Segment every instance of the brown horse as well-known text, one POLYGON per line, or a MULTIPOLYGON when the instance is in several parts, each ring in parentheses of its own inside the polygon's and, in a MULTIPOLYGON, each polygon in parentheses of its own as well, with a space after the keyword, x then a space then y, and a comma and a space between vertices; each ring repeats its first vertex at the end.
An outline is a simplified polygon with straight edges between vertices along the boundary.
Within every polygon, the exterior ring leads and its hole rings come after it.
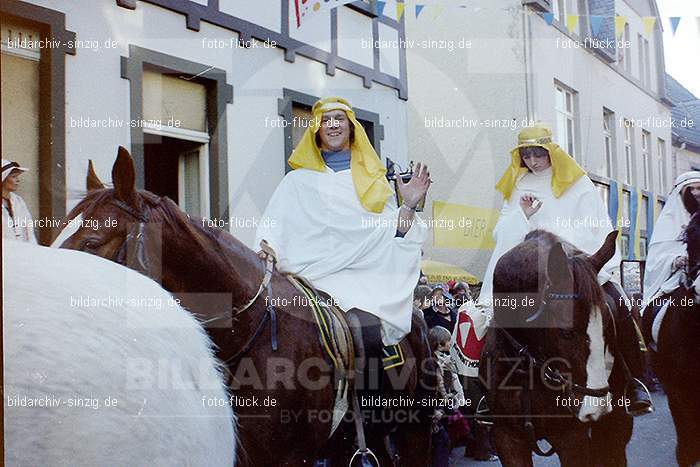
MULTIPOLYGON (((158 281, 201 321, 218 349, 218 357, 226 363, 234 408, 240 423, 239 465, 263 466, 282 465, 311 465, 329 443, 336 395, 336 375, 319 338, 319 332, 307 300, 284 275, 274 270, 268 287, 262 287, 266 270, 264 261, 226 231, 210 227, 182 212, 172 200, 135 189, 135 170, 132 158, 126 149, 120 147, 112 172, 114 189, 106 189, 90 168, 88 179, 88 194, 67 216, 78 229, 61 246, 81 250, 136 268, 158 281), (274 305, 273 315, 267 305, 274 305)), ((385 373, 385 381, 400 394, 415 397, 432 388, 431 361, 423 319, 414 319, 411 334, 400 344, 407 361, 404 366, 385 373), (419 367, 427 361, 426 372, 419 367)), ((422 418, 411 416, 402 418, 410 422, 397 429, 395 441, 403 465, 426 466, 429 458, 430 424, 422 418)), ((397 416, 388 423, 369 423, 368 444, 386 466, 394 460, 385 448, 384 435, 400 421, 397 416)), ((352 443, 354 436, 347 415, 334 436, 340 444, 344 437, 352 443)), ((348 464, 345 457, 335 465, 348 464)))
POLYGON ((539 230, 530 233, 523 242, 499 259, 494 274, 494 316, 481 360, 480 374, 488 389, 488 400, 494 416, 494 438, 499 457, 504 466, 532 466, 532 452, 544 456, 557 454, 563 466, 626 466, 625 448, 631 436, 632 422, 617 399, 610 397, 609 380, 614 341, 614 330, 603 292, 597 281, 597 274, 614 254, 617 232, 611 233, 599 251, 588 257, 551 233, 539 230), (546 449, 537 444, 540 439, 546 439, 553 448, 546 449))

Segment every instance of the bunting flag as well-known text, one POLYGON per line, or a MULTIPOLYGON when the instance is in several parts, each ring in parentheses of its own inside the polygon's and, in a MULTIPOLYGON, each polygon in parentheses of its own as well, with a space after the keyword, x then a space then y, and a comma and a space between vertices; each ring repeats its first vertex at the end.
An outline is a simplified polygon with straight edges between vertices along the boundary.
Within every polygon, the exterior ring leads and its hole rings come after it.
POLYGON ((640 248, 641 236, 640 234, 641 230, 642 192, 640 188, 630 193, 630 234, 628 260, 636 260, 640 259, 641 253, 640 248))
POLYGON ((422 5, 416 4, 415 7, 415 17, 418 18, 420 14, 425 6, 426 5, 422 5))
POLYGON ((682 17, 669 17, 669 18, 671 25, 672 31, 672 33, 674 36, 678 28, 681 18, 682 17))
POLYGON ((657 18, 653 16, 648 16, 650 17, 643 17, 642 19, 644 27, 644 33, 647 38, 651 33, 656 23, 657 18))
POLYGON ((316 13, 350 3, 351 3, 355 0, 294 0, 295 6, 295 13, 297 25, 297 28, 300 28, 302 23, 314 17, 316 13))
MULTIPOLYGON (((615 180, 610 180, 609 192, 608 213, 614 229, 617 229, 621 233, 621 226, 623 225, 621 204, 622 196, 622 185, 617 183, 615 180)), ((618 239, 621 237, 619 232, 618 234, 618 239)))
POLYGON ((444 10, 444 6, 439 4, 432 6, 432 7, 434 11, 433 14, 433 19, 437 19, 442 13, 444 10))
POLYGON ((554 16, 554 14, 552 13, 544 13, 543 16, 547 24, 551 26, 553 22, 554 16))
POLYGON ((618 40, 619 40, 623 33, 624 32, 625 26, 627 23, 627 18, 624 16, 619 16, 619 15, 615 17, 615 35, 618 40))
POLYGON ((377 1, 377 13, 379 16, 383 15, 384 9, 386 5, 386 1, 377 1))
POLYGON ((604 17, 603 16, 595 15, 591 15, 590 18, 591 29, 594 36, 597 36, 601 28, 604 17))
POLYGON ((396 13, 397 21, 399 21, 400 22, 404 12, 405 8, 405 4, 403 3, 397 3, 396 6, 396 13))
POLYGON ((655 221, 655 207, 657 203, 656 195, 652 193, 648 196, 647 209, 647 235, 648 243, 650 243, 653 232, 653 229, 655 221))
POLYGON ((567 16, 567 29, 571 32, 575 32, 577 25, 578 27, 579 19, 579 15, 570 14, 568 15, 567 16))

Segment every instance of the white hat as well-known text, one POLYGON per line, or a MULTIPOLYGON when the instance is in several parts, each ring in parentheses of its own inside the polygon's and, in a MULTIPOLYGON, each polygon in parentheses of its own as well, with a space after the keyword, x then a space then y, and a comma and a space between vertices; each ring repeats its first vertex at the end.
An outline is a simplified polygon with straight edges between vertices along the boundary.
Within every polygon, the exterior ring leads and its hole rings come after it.
POLYGON ((30 170, 26 167, 22 167, 16 162, 12 162, 6 159, 2 159, 2 181, 4 181, 9 174, 16 170, 23 172, 30 170))

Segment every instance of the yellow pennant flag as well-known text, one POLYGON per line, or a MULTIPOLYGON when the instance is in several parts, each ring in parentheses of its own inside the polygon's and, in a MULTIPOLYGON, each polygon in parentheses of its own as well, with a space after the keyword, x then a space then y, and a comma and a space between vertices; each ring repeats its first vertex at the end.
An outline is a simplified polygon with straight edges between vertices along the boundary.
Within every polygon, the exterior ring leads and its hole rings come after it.
POLYGON ((397 17, 397 21, 399 21, 400 22, 404 12, 405 8, 405 4, 403 3, 397 3, 396 8, 397 17))
POLYGON ((579 15, 570 14, 568 15, 567 16, 567 27, 570 32, 574 32, 578 25, 579 21, 579 15))
POLYGON ((433 6, 431 4, 431 8, 433 8, 433 19, 437 19, 442 13, 444 10, 444 6, 439 4, 437 4, 433 6))
POLYGON ((625 26, 627 23, 627 18, 624 16, 619 16, 619 15, 615 17, 615 34, 617 39, 619 40, 622 35, 624 31, 625 26))
POLYGON ((647 17, 643 17, 644 32, 645 36, 649 36, 653 29, 655 25, 657 18, 653 16, 649 16, 647 17))

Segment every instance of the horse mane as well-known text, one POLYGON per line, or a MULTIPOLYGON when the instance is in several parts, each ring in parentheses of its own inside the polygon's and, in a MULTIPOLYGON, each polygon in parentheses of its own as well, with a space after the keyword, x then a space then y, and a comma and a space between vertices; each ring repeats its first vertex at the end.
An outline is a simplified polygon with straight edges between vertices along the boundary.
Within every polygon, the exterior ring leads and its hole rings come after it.
MULTIPOLYGON (((230 268, 234 267, 230 260, 229 255, 220 250, 225 247, 234 250, 246 259, 257 261, 257 255, 250 249, 228 232, 218 227, 205 226, 202 221, 197 221, 181 210, 175 202, 167 197, 161 197, 146 190, 137 190, 134 200, 136 210, 140 212, 147 211, 153 220, 170 224, 179 234, 185 234, 195 242, 198 250, 209 254, 209 261, 223 263, 223 266, 230 268), (213 244, 220 251, 212 252, 210 248, 213 244)), ((80 211, 87 215, 98 206, 116 197, 114 189, 106 188, 92 191, 72 209, 67 218, 72 220, 80 211)))
POLYGON ((603 308, 605 301, 604 296, 601 288, 597 281, 597 273, 587 259, 587 255, 575 247, 570 243, 562 239, 558 236, 548 231, 539 229, 526 234, 525 241, 535 241, 550 248, 557 242, 561 243, 568 256, 574 280, 574 291, 582 300, 603 308))

